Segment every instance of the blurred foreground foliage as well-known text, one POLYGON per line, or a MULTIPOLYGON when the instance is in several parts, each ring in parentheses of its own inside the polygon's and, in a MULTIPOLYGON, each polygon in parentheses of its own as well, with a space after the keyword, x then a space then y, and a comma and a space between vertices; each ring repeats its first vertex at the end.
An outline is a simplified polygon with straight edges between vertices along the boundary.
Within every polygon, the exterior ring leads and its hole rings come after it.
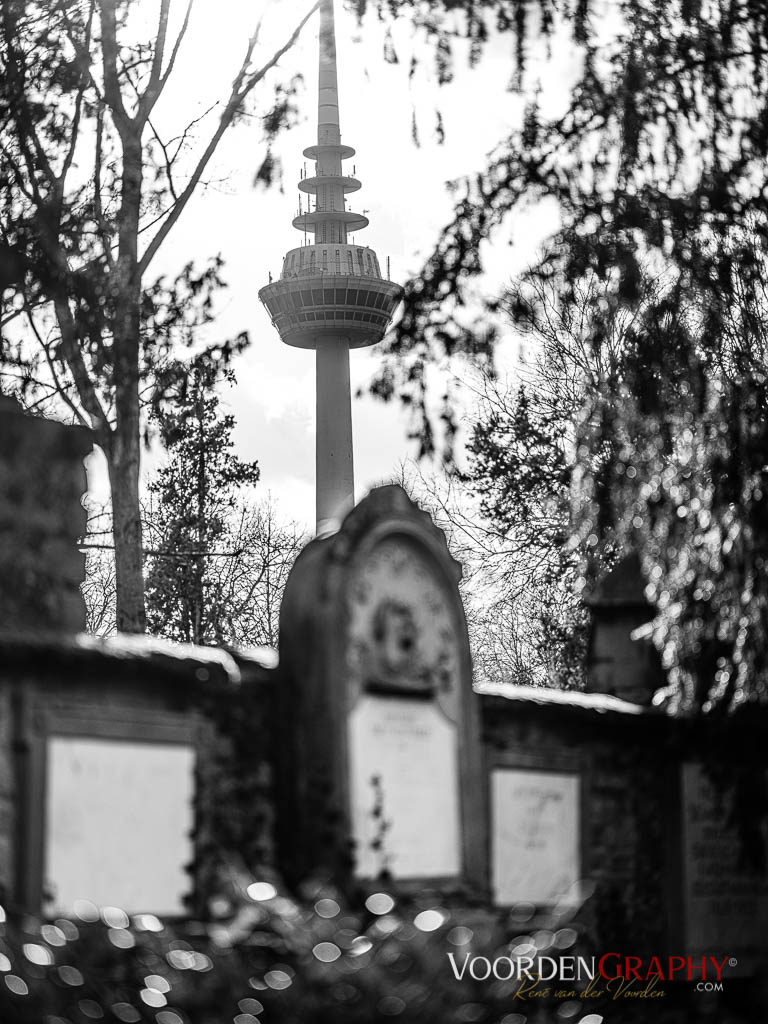
MULTIPOLYGON (((371 895, 363 907, 352 911, 335 889, 308 884, 299 900, 284 895, 273 882, 231 878, 227 893, 211 900, 212 922, 162 922, 152 914, 128 915, 117 907, 98 908, 84 900, 76 904, 77 916, 45 922, 30 918, 3 924, 0 934, 0 1019, 5 1024, 86 1024, 95 1020, 128 1024, 258 1024, 259 1020, 333 1023, 393 1020, 440 1024, 498 1020, 515 1007, 516 981, 472 980, 467 970, 457 982, 446 953, 453 952, 460 969, 466 955, 526 956, 582 953, 578 931, 571 926, 519 935, 501 927, 498 914, 487 910, 447 907, 438 893, 425 891, 411 901, 397 903, 386 891, 371 895)), ((536 1021, 563 1020, 561 1000, 537 1000, 536 1021)), ((566 1019, 576 1022, 588 1011, 573 999, 566 1019)), ((525 904, 517 925, 534 926, 533 907, 525 904)))
MULTIPOLYGON (((273 1021, 300 1024, 369 1024, 378 1020, 422 1024, 647 1024, 648 1000, 618 997, 603 984, 598 994, 588 980, 566 982, 483 978, 483 964, 474 972, 483 980, 472 979, 464 959, 477 955, 492 962, 498 957, 591 957, 597 954, 585 916, 570 901, 541 912, 526 902, 506 911, 451 905, 437 892, 426 889, 408 899, 377 891, 353 909, 334 887, 308 882, 297 899, 284 893, 276 879, 257 881, 233 871, 210 906, 206 922, 191 920, 162 921, 152 913, 129 915, 118 908, 77 901, 72 917, 47 920, 8 917, 0 909, 0 1020, 6 1024, 266 1024, 273 1021)), ((690 1002, 690 987, 665 984, 664 998, 653 1000, 654 1024, 746 1024, 747 1018, 721 1006, 721 996, 690 1002)))
MULTIPOLYGON (((297 899, 284 893, 275 879, 254 881, 233 871, 210 904, 206 921, 162 921, 153 914, 128 915, 122 909, 78 901, 73 917, 50 919, 0 917, 0 1020, 5 1024, 260 1024, 272 1021, 308 1024, 365 1024, 387 1020, 425 1024, 602 1024, 642 1024, 648 1006, 640 1000, 587 996, 588 981, 544 982, 472 978, 465 964, 466 957, 587 957, 595 954, 586 918, 574 917, 573 903, 538 913, 530 903, 505 912, 479 907, 450 905, 438 892, 425 889, 409 899, 377 891, 353 909, 334 887, 308 882, 297 899), (452 953, 460 979, 456 977, 448 956, 452 953)), ((654 1003, 654 1021, 710 1021, 682 1008, 680 994, 666 993, 665 1006, 654 1003)))

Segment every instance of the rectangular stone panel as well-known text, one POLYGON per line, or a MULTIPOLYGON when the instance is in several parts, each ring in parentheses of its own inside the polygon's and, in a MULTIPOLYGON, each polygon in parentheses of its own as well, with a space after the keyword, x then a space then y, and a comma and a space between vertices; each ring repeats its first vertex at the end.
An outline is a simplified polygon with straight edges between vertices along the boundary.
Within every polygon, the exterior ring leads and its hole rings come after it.
POLYGON ((580 779, 576 773, 559 773, 535 770, 502 768, 491 771, 491 880, 494 902, 501 906, 524 902, 547 905, 563 899, 577 901, 580 875, 580 779))
POLYGON ((356 843, 356 865, 358 877, 375 878, 385 866, 395 878, 430 878, 457 877, 461 871, 458 759, 456 726, 445 717, 434 701, 392 696, 366 695, 359 700, 349 718, 350 790, 353 832, 356 843))
POLYGON ((51 895, 45 909, 64 914, 70 913, 77 899, 87 899, 99 905, 117 906, 126 911, 176 915, 184 911, 183 897, 190 890, 190 877, 183 869, 193 858, 192 842, 195 751, 187 744, 51 736, 47 741, 44 846, 44 891, 51 895))

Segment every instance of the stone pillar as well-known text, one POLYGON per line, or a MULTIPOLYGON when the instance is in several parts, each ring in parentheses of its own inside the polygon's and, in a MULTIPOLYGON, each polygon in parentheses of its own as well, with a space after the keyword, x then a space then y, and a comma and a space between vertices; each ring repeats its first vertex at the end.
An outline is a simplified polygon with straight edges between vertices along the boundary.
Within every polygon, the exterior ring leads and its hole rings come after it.
POLYGON ((605 693, 635 703, 650 703, 655 691, 665 683, 659 656, 649 640, 633 640, 631 635, 637 628, 650 622, 655 612, 645 597, 645 584, 638 555, 633 553, 623 558, 599 583, 587 602, 591 611, 587 669, 587 689, 592 692, 605 693))
POLYGON ((84 579, 84 555, 78 550, 77 540, 86 530, 86 513, 80 501, 87 487, 83 460, 92 449, 92 438, 87 430, 27 415, 13 398, 1 397, 0 402, 0 631, 57 630, 75 633, 85 628, 85 604, 79 589, 84 579))
POLYGON ((349 343, 344 339, 327 338, 318 341, 316 355, 316 402, 317 416, 316 439, 316 528, 319 535, 337 525, 354 504, 353 452, 349 360, 349 343))

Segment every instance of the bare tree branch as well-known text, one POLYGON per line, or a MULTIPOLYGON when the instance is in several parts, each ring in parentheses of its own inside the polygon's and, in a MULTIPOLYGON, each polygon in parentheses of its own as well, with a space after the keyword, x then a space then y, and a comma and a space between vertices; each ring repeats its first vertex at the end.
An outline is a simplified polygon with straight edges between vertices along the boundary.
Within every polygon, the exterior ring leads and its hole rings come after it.
POLYGON ((182 25, 174 44, 168 64, 159 84, 158 97, 160 95, 172 72, 182 43, 187 31, 194 2, 194 0, 189 0, 182 25))
POLYGON ((148 246, 139 263, 139 272, 143 275, 166 237, 178 219, 194 191, 220 140, 243 102, 265 75, 276 66, 285 53, 292 48, 306 23, 319 7, 316 3, 299 23, 287 40, 260 69, 249 74, 248 70, 256 40, 256 34, 250 39, 243 62, 234 80, 229 98, 220 116, 219 123, 207 145, 178 201, 148 246))
POLYGON ((116 0, 100 0, 102 38, 101 42, 105 99, 110 109, 118 131, 122 138, 130 122, 124 106, 117 69, 118 51, 116 19, 116 0))

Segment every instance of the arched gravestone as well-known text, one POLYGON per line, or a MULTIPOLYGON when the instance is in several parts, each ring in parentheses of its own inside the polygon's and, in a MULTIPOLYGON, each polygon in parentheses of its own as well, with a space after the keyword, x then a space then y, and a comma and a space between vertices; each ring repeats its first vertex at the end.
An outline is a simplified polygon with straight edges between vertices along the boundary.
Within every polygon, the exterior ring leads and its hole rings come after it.
POLYGON ((281 610, 278 761, 279 786, 278 823, 279 862, 288 880, 295 883, 316 872, 345 880, 373 881, 386 871, 404 888, 430 881, 485 891, 485 809, 477 724, 477 696, 473 693, 466 622, 458 589, 461 569, 448 550, 444 535, 397 485, 376 488, 346 518, 337 534, 312 541, 300 554, 289 577, 281 610))

